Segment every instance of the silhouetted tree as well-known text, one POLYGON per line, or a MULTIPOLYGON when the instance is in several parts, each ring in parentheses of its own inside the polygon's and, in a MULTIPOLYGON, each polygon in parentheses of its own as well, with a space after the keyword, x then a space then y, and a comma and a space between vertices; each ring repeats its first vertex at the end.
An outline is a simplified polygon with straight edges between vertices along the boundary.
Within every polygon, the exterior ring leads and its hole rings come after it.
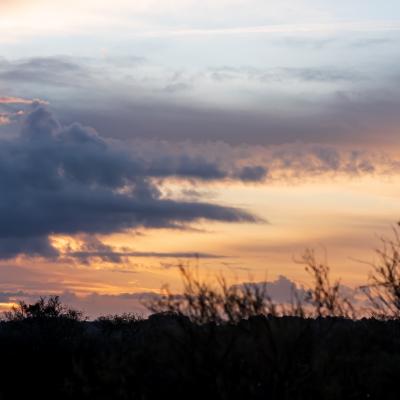
POLYGON ((189 267, 182 264, 178 267, 181 275, 183 286, 182 294, 172 294, 167 286, 163 287, 161 297, 146 304, 150 311, 157 313, 162 312, 174 313, 186 316, 192 321, 196 323, 203 324, 212 322, 217 323, 227 322, 236 323, 243 319, 258 315, 278 315, 278 308, 268 295, 267 288, 267 284, 253 284, 249 283, 240 285, 229 285, 224 277, 220 276, 212 283, 203 280, 189 267))
POLYGON ((355 317, 355 310, 351 303, 342 293, 340 281, 331 282, 329 266, 325 263, 321 263, 316 260, 315 253, 311 250, 307 250, 301 259, 301 263, 305 265, 305 270, 311 275, 311 286, 304 298, 299 295, 296 287, 292 287, 292 300, 289 304, 277 303, 268 295, 268 283, 246 283, 239 285, 228 285, 227 281, 223 276, 219 276, 214 283, 200 279, 190 267, 182 265, 178 266, 181 274, 183 286, 182 294, 172 294, 168 287, 164 287, 161 297, 147 304, 151 312, 167 312, 179 314, 189 317, 191 321, 202 324, 210 322, 222 323, 223 322, 236 323, 243 319, 259 315, 279 316, 320 317, 355 317))
POLYGON ((367 296, 370 302, 372 315, 379 318, 400 318, 400 237, 398 228, 394 227, 392 236, 391 238, 381 237, 381 247, 375 250, 378 257, 377 262, 369 263, 372 268, 369 279, 370 282, 366 285, 361 287, 364 292, 367 296))
POLYGON ((82 320, 83 316, 83 313, 77 310, 67 307, 60 302, 59 296, 51 296, 48 298, 42 297, 36 302, 32 304, 27 304, 23 301, 19 302, 18 306, 13 306, 11 310, 4 313, 5 320, 10 321, 19 321, 32 319, 36 320, 40 320, 60 318, 77 321, 82 320))
POLYGON ((302 258, 301 263, 305 264, 305 269, 311 277, 311 286, 307 293, 305 301, 312 306, 312 315, 319 317, 355 317, 355 311, 353 306, 349 300, 341 292, 341 285, 340 280, 336 280, 332 284, 330 276, 330 267, 326 262, 324 263, 318 262, 315 256, 315 252, 312 250, 306 250, 302 258))

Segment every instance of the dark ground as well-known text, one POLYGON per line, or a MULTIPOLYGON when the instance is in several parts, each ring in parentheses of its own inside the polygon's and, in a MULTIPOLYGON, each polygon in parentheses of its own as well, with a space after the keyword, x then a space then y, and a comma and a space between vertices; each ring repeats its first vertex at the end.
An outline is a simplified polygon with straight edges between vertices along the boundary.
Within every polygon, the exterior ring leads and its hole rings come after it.
POLYGON ((158 399, 162 398, 181 399, 333 399, 398 399, 400 395, 400 322, 367 319, 355 321, 338 318, 303 319, 296 317, 253 317, 234 325, 224 324, 220 325, 208 324, 200 326, 190 322, 187 318, 174 315, 157 314, 144 321, 127 318, 107 318, 93 322, 75 320, 63 317, 51 318, 31 318, 0 323, 0 399, 158 399))

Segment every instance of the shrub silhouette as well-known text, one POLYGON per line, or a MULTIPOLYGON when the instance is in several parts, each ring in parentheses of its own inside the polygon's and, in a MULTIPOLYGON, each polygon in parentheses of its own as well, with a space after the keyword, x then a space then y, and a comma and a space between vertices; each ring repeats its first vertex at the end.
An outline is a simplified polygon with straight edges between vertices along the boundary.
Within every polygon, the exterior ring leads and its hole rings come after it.
POLYGON ((361 287, 364 292, 367 296, 371 305, 371 313, 374 317, 386 319, 391 318, 400 318, 400 236, 398 228, 394 227, 392 238, 381 237, 381 247, 375 250, 378 257, 376 262, 370 264, 372 267, 368 284, 361 287))
POLYGON ((226 279, 222 276, 217 277, 213 284, 199 278, 196 273, 189 267, 182 264, 178 266, 181 275, 183 286, 182 294, 177 295, 170 292, 169 287, 164 287, 161 297, 146 304, 150 311, 157 313, 163 312, 176 314, 186 316, 193 322, 200 324, 211 323, 220 323, 225 322, 236 323, 245 318, 258 315, 278 315, 278 308, 267 294, 267 284, 259 285, 248 284, 238 285, 228 285, 226 279))
POLYGON ((59 296, 50 296, 49 298, 41 297, 39 299, 35 304, 27 304, 23 301, 19 302, 18 306, 13 306, 11 311, 5 312, 4 316, 7 321, 20 321, 28 319, 40 320, 41 319, 45 320, 48 319, 61 318, 76 321, 83 319, 83 315, 80 311, 67 307, 60 302, 59 296))
POLYGON ((313 309, 311 315, 318 317, 341 317, 354 318, 356 314, 353 306, 347 298, 341 294, 341 285, 340 280, 336 280, 332 284, 330 276, 330 267, 325 263, 317 262, 314 251, 307 249, 302 258, 301 262, 305 265, 305 269, 311 277, 311 287, 307 292, 307 297, 305 298, 305 302, 311 305, 313 309))
POLYGON ((146 304, 150 311, 155 313, 166 312, 186 316, 193 322, 202 324, 211 322, 218 323, 228 322, 233 323, 258 315, 270 316, 329 317, 355 317, 355 311, 350 301, 341 294, 341 284, 339 280, 331 283, 329 266, 316 260, 315 253, 311 250, 307 250, 300 261, 311 278, 311 286, 304 298, 299 296, 294 286, 292 290, 292 301, 288 304, 278 304, 268 295, 268 283, 245 283, 241 285, 228 285, 227 280, 222 276, 218 276, 213 284, 203 280, 197 275, 196 271, 187 266, 182 264, 178 267, 181 275, 183 286, 182 294, 177 295, 171 292, 168 287, 164 287, 161 297, 146 304))

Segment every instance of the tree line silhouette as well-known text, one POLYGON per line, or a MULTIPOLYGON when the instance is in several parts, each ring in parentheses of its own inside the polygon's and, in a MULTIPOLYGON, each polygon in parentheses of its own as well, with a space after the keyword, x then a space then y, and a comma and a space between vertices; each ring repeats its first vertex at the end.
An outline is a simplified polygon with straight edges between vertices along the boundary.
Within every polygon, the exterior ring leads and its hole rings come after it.
POLYGON ((294 290, 291 302, 278 304, 268 295, 268 286, 257 284, 229 285, 222 275, 213 282, 202 280, 193 269, 183 265, 179 266, 183 284, 182 294, 177 295, 164 288, 162 294, 147 304, 153 314, 146 319, 133 313, 106 316, 90 321, 79 311, 63 305, 58 297, 41 298, 33 304, 20 303, 4 314, 0 324, 0 399, 159 399, 165 397, 176 399, 377 399, 397 399, 399 395, 398 379, 400 374, 400 238, 395 228, 393 239, 382 239, 382 247, 377 250, 378 260, 373 263, 368 283, 361 288, 369 305, 360 313, 343 293, 340 281, 331 279, 329 266, 317 260, 313 251, 307 250, 302 259, 311 281, 310 288, 301 296, 294 290))

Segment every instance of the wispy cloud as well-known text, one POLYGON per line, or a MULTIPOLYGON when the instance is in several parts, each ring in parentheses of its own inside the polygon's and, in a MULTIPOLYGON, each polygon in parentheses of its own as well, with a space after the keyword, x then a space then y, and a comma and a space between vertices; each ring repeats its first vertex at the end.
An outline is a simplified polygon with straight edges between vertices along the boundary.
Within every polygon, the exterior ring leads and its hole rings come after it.
POLYGON ((192 28, 140 31, 135 34, 139 36, 157 37, 170 36, 199 36, 230 35, 268 34, 283 34, 320 33, 358 32, 379 32, 400 31, 400 21, 355 21, 351 22, 310 23, 304 24, 275 24, 259 26, 248 26, 225 28, 192 28))
POLYGON ((10 105, 17 104, 22 104, 27 105, 38 104, 47 105, 48 103, 47 101, 39 99, 30 99, 18 97, 8 96, 1 96, 0 99, 0 105, 3 104, 12 104, 10 105))

